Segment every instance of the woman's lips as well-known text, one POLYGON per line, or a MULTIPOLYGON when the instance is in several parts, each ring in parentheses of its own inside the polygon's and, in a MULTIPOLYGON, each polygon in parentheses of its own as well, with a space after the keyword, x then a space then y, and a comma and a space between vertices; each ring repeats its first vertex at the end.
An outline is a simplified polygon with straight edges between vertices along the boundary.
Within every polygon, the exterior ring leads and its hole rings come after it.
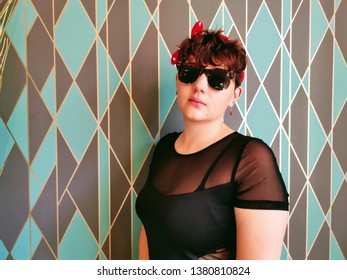
POLYGON ((206 106, 206 105, 203 101, 198 98, 194 97, 192 97, 187 100, 194 106, 198 107, 202 106, 206 106))

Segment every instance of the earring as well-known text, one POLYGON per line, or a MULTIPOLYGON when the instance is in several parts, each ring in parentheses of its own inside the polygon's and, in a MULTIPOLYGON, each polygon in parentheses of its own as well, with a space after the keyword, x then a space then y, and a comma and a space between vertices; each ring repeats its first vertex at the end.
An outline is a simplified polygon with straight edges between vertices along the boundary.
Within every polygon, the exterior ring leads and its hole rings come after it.
POLYGON ((229 115, 232 116, 232 109, 235 104, 235 101, 233 101, 231 105, 229 107, 229 115))

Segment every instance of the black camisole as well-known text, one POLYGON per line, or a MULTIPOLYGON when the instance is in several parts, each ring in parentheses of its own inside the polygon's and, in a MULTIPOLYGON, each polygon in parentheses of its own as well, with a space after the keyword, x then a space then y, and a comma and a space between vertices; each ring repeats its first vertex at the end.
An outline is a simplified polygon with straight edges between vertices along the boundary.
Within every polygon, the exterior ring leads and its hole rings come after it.
POLYGON ((177 153, 174 147, 175 142, 180 134, 175 132, 167 135, 158 142, 154 152, 147 180, 139 194, 136 203, 136 211, 144 226, 147 236, 150 259, 236 259, 236 227, 234 207, 253 209, 265 209, 288 210, 288 195, 273 152, 262 140, 234 132, 204 149, 196 153, 185 155, 177 153))

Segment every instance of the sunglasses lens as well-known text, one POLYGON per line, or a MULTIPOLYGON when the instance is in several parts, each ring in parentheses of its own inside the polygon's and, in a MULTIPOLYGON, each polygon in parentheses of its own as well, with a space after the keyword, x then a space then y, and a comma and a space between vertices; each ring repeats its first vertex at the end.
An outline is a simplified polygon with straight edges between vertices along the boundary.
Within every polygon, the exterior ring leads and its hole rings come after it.
POLYGON ((222 90, 228 88, 228 87, 230 84, 230 76, 228 76, 227 72, 219 70, 207 70, 209 71, 207 75, 208 79, 208 82, 211 88, 217 90, 222 90))
POLYGON ((195 82, 203 71, 206 74, 208 81, 210 87, 215 90, 222 90, 227 88, 229 87, 231 78, 225 70, 219 69, 206 69, 202 70, 199 68, 188 65, 182 65, 178 66, 178 77, 181 82, 187 84, 191 84, 195 82))
POLYGON ((200 74, 200 70, 201 69, 186 65, 182 65, 178 67, 178 77, 181 82, 188 84, 194 83, 198 78, 200 74))

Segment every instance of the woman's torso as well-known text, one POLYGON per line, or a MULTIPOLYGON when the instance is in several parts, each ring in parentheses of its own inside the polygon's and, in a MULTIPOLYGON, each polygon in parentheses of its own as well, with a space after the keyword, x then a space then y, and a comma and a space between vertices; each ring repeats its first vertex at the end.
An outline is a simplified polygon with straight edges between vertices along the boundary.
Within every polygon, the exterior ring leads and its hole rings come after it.
POLYGON ((137 200, 137 211, 146 231, 151 259, 168 259, 235 258, 236 248, 235 216, 233 210, 237 187, 233 177, 244 147, 250 139, 238 133, 234 132, 206 148, 194 154, 184 155, 178 154, 174 148, 174 144, 179 134, 175 133, 170 134, 163 138, 157 147, 153 158, 148 179, 137 200))

